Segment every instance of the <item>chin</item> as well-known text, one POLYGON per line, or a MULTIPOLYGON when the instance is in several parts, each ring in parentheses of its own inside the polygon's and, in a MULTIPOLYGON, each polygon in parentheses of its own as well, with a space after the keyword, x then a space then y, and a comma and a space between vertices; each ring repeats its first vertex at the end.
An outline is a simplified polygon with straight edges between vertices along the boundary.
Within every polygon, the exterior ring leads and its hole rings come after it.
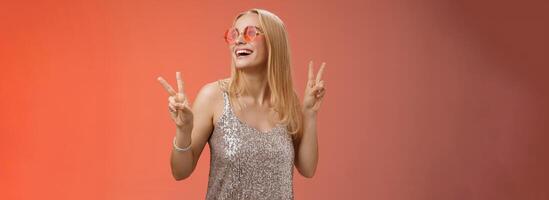
POLYGON ((247 59, 235 60, 235 68, 239 69, 248 68, 249 68, 260 65, 252 58, 245 58, 247 59))
POLYGON ((236 63, 235 66, 235 68, 239 69, 250 68, 254 66, 254 65, 246 63, 236 63))

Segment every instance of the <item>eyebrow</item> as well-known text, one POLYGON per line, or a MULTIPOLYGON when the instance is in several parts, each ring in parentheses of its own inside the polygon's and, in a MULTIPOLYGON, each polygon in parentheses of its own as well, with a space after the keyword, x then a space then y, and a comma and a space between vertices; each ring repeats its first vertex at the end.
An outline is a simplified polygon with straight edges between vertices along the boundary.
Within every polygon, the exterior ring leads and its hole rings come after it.
MULTIPOLYGON (((254 27, 263 32, 263 29, 261 27, 257 26, 252 26, 254 27)), ((236 27, 232 27, 234 28, 240 32, 240 31, 241 30, 236 27)), ((245 27, 243 28, 245 29, 247 27, 249 27, 247 26, 245 27)))

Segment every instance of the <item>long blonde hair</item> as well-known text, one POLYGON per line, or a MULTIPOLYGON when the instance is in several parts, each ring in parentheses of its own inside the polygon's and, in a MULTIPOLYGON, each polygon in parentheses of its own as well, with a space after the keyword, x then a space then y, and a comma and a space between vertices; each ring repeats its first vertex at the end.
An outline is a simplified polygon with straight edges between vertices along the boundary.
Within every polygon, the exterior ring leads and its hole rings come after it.
MULTIPOLYGON (((248 13, 256 13, 259 17, 260 27, 263 31, 266 40, 268 51, 267 76, 269 89, 271 93, 270 98, 271 105, 273 105, 274 111, 277 112, 279 118, 287 127, 289 132, 295 140, 301 137, 303 118, 299 98, 294 90, 292 78, 290 58, 290 52, 286 29, 281 19, 271 12, 261 9, 251 9, 241 13, 234 19, 233 26, 239 18, 248 13)), ((236 70, 234 61, 233 59, 231 69, 231 77, 229 81, 228 90, 231 98, 235 98, 243 92, 243 87, 240 87, 240 71, 236 70)))

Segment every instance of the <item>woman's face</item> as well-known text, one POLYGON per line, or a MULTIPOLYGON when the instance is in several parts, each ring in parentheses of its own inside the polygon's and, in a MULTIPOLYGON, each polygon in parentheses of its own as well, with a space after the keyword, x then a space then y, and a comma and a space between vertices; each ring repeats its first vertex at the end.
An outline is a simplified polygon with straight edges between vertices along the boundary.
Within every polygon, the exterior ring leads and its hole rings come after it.
POLYGON ((252 26, 261 27, 259 21, 259 16, 254 13, 249 13, 240 17, 236 22, 234 27, 238 30, 239 34, 234 43, 229 45, 229 49, 232 56, 231 56, 235 63, 235 68, 240 68, 259 67, 266 66, 268 53, 265 37, 263 34, 259 34, 252 41, 248 42, 244 39, 244 29, 248 26, 252 26), (251 51, 251 54, 247 55, 241 55, 237 54, 237 50, 243 50, 243 49, 251 51))

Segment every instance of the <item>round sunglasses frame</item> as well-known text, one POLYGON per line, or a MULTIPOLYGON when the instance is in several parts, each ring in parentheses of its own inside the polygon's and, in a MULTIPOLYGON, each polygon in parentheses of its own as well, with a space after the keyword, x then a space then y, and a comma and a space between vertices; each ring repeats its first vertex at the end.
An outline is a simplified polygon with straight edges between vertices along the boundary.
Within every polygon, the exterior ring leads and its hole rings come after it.
POLYGON ((244 34, 244 40, 247 42, 252 42, 256 37, 256 36, 264 34, 260 27, 254 26, 247 26, 246 28, 245 26, 243 33, 240 33, 237 28, 233 27, 226 30, 224 36, 225 42, 228 44, 234 44, 240 35, 244 34), (236 33, 236 36, 233 38, 230 37, 230 34, 233 34, 236 33), (251 31, 254 30, 255 34, 252 34, 251 31))

